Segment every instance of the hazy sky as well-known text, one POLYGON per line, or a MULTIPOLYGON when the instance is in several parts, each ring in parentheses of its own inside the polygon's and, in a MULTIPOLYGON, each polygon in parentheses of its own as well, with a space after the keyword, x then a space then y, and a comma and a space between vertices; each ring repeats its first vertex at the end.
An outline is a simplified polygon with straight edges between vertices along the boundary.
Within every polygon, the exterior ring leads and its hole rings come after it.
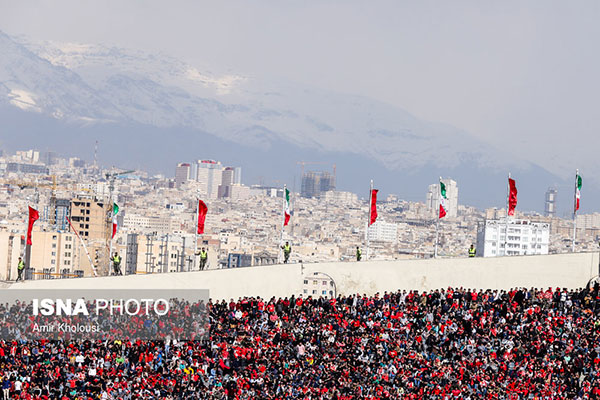
POLYGON ((600 51, 600 1, 521 1, 368 1, 334 0, 172 1, 128 0, 81 1, 0 1, 0 29, 12 35, 25 34, 38 39, 99 43, 164 52, 193 63, 244 74, 261 76, 273 74, 337 91, 362 94, 399 106, 418 116, 434 121, 447 122, 564 175, 571 175, 577 166, 589 175, 600 175, 600 162, 596 161, 600 139, 600 51))

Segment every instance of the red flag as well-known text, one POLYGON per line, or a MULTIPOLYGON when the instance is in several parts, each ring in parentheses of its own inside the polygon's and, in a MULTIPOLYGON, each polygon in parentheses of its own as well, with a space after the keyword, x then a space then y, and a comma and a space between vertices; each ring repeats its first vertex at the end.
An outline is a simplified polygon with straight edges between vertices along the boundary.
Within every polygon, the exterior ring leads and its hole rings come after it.
POLYGON ((29 205, 29 218, 27 236, 27 245, 32 245, 32 230, 34 222, 39 219, 39 212, 31 207, 29 205))
POLYGON ((514 211, 516 207, 517 203, 517 190, 516 186, 515 181, 514 179, 509 178, 509 189, 508 210, 508 215, 510 216, 514 216, 514 211))
POLYGON ((370 220, 369 225, 373 224, 376 221, 377 217, 377 211, 376 206, 378 189, 372 189, 371 192, 371 209, 370 220))
POLYGON ((112 237, 110 238, 114 238, 115 234, 116 236, 117 228, 117 223, 113 221, 112 228, 112 237))
POLYGON ((208 209, 205 203, 201 200, 199 200, 198 211, 198 222, 197 233, 199 234, 203 234, 204 232, 204 228, 205 220, 208 209))
POLYGON ((440 203, 439 208, 439 217, 440 219, 446 216, 446 211, 442 205, 440 203))

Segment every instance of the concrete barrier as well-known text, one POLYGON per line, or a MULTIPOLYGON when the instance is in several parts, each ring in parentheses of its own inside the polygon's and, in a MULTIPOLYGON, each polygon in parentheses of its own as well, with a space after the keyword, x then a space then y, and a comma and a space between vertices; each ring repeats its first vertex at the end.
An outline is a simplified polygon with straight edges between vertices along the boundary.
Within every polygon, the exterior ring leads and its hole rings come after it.
POLYGON ((191 272, 92 278, 41 280, 12 284, 7 288, 32 289, 125 289, 129 288, 144 289, 194 289, 208 289, 213 299, 236 299, 241 296, 286 297, 302 293, 303 282, 319 272, 331 276, 336 284, 338 294, 366 294, 403 289, 429 290, 438 288, 459 287, 478 289, 509 289, 515 287, 531 287, 544 288, 551 287, 582 288, 599 272, 599 253, 568 254, 537 256, 520 256, 496 258, 459 258, 416 260, 317 263, 313 264, 293 264, 191 272))

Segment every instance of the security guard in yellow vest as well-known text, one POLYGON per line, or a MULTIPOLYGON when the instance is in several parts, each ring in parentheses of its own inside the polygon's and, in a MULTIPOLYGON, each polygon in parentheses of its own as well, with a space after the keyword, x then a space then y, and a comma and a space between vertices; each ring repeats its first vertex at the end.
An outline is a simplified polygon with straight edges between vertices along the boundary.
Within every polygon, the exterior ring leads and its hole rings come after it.
POLYGON ((475 249, 473 244, 472 244, 469 249, 468 251, 469 257, 475 257, 476 255, 476 249, 475 249))
POLYGON ((202 248, 200 252, 198 254, 200 257, 200 264, 199 269, 202 270, 205 268, 207 261, 208 256, 208 252, 204 249, 206 248, 202 248))
POLYGON ((18 260, 18 276, 16 280, 16 281, 23 280, 23 272, 25 268, 25 264, 21 257, 19 257, 18 260))
POLYGON ((356 251, 356 257, 357 261, 361 261, 362 253, 361 249, 357 246, 356 251))
POLYGON ((291 247, 289 244, 289 242, 286 242, 284 246, 280 247, 283 249, 284 255, 284 263, 286 263, 289 261, 289 257, 291 252, 291 247))
POLYGON ((120 266, 121 262, 121 258, 117 252, 115 252, 113 257, 112 258, 113 263, 114 275, 122 275, 122 274, 120 266))

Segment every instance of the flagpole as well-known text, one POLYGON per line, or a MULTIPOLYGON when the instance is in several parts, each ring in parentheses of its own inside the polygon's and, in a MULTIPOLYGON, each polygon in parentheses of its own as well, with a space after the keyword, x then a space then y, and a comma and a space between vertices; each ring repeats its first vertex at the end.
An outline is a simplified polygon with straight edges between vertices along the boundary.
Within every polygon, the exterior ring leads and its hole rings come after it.
POLYGON ((110 237, 109 245, 108 264, 107 275, 111 275, 111 260, 113 249, 113 236, 112 232, 113 228, 114 210, 113 189, 114 183, 111 176, 111 180, 109 184, 109 214, 110 216, 108 224, 108 229, 110 237))
POLYGON ((368 209, 369 209, 367 225, 366 232, 366 258, 367 262, 369 260, 370 252, 369 229, 371 221, 372 211, 372 202, 373 184, 373 180, 371 180, 370 183, 370 189, 369 196, 368 209))
POLYGON ((437 196, 438 198, 436 214, 437 218, 436 223, 436 237, 435 241, 434 258, 437 258, 438 254, 439 232, 440 209, 441 199, 441 178, 442 180, 441 176, 439 179, 438 188, 438 192, 437 196))
POLYGON ((508 175, 507 186, 506 207, 505 231, 504 252, 504 256, 508 255, 507 251, 508 231, 508 226, 509 208, 510 188, 510 184, 511 174, 509 171, 508 175))
POLYGON ((200 199, 197 192, 196 205, 196 209, 194 227, 195 225, 194 231, 195 237, 194 244, 193 265, 193 270, 196 270, 197 262, 197 254, 196 256, 197 251, 198 231, 199 208, 199 205, 200 199))
POLYGON ((282 212, 281 227, 279 247, 278 254, 278 259, 281 264, 283 248, 282 250, 284 233, 285 219, 286 197, 286 191, 287 187, 285 183, 283 187, 282 200, 282 212))
POLYGON ((577 206, 576 208, 577 201, 577 197, 578 175, 578 169, 576 169, 576 176, 574 189, 574 193, 573 222, 573 227, 572 248, 572 252, 575 252, 576 232, 576 222, 577 206))

